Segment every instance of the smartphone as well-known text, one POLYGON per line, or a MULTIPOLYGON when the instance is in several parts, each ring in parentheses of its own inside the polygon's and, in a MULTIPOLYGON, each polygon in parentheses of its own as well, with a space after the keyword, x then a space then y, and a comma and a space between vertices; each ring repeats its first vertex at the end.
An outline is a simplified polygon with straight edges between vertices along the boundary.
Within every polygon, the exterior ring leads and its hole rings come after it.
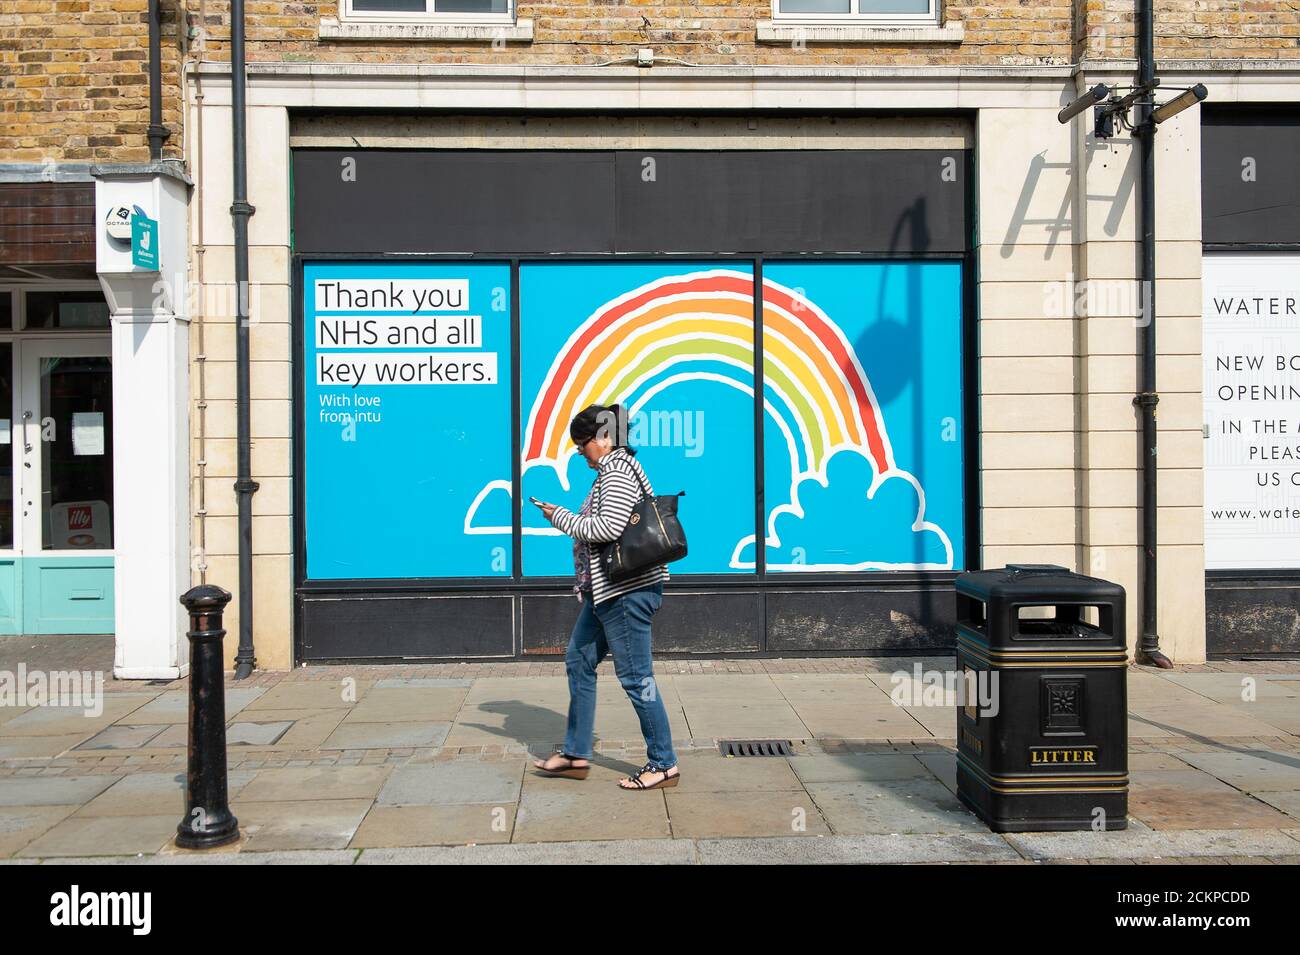
POLYGON ((538 506, 542 506, 544 502, 543 502, 536 498, 530 496, 529 499, 532 503, 538 506))

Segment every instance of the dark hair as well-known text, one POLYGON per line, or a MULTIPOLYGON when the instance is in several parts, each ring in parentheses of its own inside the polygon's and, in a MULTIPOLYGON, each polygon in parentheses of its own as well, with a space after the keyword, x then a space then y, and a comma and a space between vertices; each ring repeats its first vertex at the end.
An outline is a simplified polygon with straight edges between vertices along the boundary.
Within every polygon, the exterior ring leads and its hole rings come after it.
POLYGON ((623 447, 629 454, 635 454, 636 450, 626 444, 627 430, 627 411, 619 404, 605 406, 593 403, 573 418, 569 429, 572 440, 580 445, 600 435, 609 435, 615 448, 623 447))

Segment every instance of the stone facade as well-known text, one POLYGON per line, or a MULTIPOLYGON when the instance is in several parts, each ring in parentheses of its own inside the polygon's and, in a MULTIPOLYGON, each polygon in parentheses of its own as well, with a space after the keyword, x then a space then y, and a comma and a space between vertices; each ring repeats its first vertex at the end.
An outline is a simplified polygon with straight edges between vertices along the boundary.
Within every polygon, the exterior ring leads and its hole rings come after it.
MULTIPOLYGON (((592 115, 611 108, 976 111, 983 563, 1048 560, 1121 581, 1130 593, 1130 639, 1135 638, 1139 603, 1141 447, 1131 398, 1137 387, 1139 334, 1131 314, 1135 281, 1135 154, 1127 134, 1097 144, 1086 121, 1061 126, 1054 116, 1061 103, 1095 82, 1129 83, 1133 68, 1133 4, 1127 0, 944 4, 944 25, 961 25, 961 40, 759 42, 758 22, 771 19, 770 3, 518 3, 518 18, 532 20, 531 40, 322 39, 322 21, 338 18, 338 4, 250 2, 247 7, 250 66, 250 257, 253 283, 252 398, 255 605, 259 663, 285 669, 292 661, 292 295, 288 158, 292 109, 577 109, 592 115), (626 63, 640 46, 680 61, 643 71, 626 63), (1073 303, 1095 292, 1082 313, 1073 303)), ((185 159, 197 186, 191 201, 192 280, 206 291, 191 317, 191 494, 195 575, 231 588, 236 578, 234 325, 228 292, 233 275, 227 3, 164 0, 164 122, 174 131, 165 153, 185 159)), ((146 0, 8 0, 0 8, 0 152, 8 162, 131 162, 147 157, 146 0)), ((1166 652, 1192 663, 1204 655, 1201 438, 1199 127, 1194 109, 1162 129, 1158 139, 1161 623, 1166 652)), ((1170 88, 1204 80, 1215 102, 1300 100, 1287 71, 1300 65, 1300 8, 1289 2, 1158 0, 1156 47, 1170 88)), ((226 624, 233 635, 239 623, 232 603, 226 624)))

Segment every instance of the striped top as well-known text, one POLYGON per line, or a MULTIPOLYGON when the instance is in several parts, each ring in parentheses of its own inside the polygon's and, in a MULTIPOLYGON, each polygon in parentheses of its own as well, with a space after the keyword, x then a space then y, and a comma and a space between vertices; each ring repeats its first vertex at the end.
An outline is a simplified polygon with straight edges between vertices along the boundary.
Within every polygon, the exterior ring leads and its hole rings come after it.
POLYGON ((631 579, 614 584, 606 578, 600 562, 601 545, 618 539, 629 522, 633 506, 646 495, 653 495, 653 488, 638 461, 623 448, 616 448, 601 458, 597 465, 597 477, 579 513, 557 506, 552 513, 551 522, 558 530, 580 542, 592 545, 585 548, 590 569, 593 602, 599 604, 629 592, 661 583, 669 577, 666 566, 657 566, 631 579))

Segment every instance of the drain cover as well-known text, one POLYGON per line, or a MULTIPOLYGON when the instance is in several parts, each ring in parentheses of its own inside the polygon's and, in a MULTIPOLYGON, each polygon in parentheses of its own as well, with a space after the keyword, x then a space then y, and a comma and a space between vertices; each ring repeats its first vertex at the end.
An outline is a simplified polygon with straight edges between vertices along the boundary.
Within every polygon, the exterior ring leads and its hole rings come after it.
POLYGON ((757 757, 768 756, 792 756, 791 742, 787 740, 720 740, 719 749, 723 756, 730 757, 753 756, 757 757))

